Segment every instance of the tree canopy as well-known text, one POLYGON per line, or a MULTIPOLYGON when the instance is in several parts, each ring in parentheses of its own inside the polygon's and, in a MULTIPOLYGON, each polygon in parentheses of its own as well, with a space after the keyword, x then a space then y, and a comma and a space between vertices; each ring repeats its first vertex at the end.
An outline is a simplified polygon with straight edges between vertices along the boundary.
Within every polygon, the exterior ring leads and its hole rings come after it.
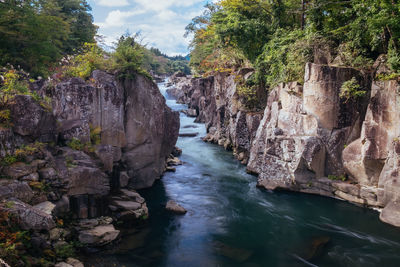
POLYGON ((280 82, 295 81, 301 81, 304 71, 304 63, 308 61, 368 69, 380 54, 387 54, 390 68, 393 73, 400 73, 399 43, 400 33, 400 2, 395 0, 246 0, 222 0, 214 4, 208 4, 203 15, 194 18, 186 29, 188 34, 193 34, 193 39, 191 43, 191 65, 199 75, 223 69, 227 70, 245 66, 256 67, 258 80, 270 88, 280 82))
POLYGON ((84 43, 90 42, 94 42, 94 38, 98 28, 93 24, 93 17, 89 12, 91 9, 86 0, 4 0, 0 2, 0 65, 10 64, 16 67, 19 66, 25 70, 30 72, 34 75, 46 75, 51 71, 51 67, 56 63, 64 56, 83 46, 84 43))

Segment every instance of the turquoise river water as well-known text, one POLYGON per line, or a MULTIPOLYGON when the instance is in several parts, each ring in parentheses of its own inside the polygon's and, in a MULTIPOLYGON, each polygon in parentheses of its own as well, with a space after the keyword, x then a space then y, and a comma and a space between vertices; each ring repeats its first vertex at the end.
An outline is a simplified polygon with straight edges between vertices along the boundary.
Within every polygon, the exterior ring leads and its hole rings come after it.
MULTIPOLYGON (((186 266, 190 267, 205 266, 243 266, 247 267, 270 266, 363 266, 400 266, 400 229, 385 224, 379 221, 379 214, 375 211, 330 198, 294 193, 270 192, 256 188, 256 177, 247 174, 244 166, 234 159, 231 153, 216 145, 205 143, 200 138, 206 134, 204 124, 193 123, 194 119, 181 114, 181 132, 195 132, 200 134, 196 137, 180 137, 177 146, 184 150, 181 159, 185 164, 178 167, 176 173, 168 173, 150 189, 139 191, 146 200, 150 214, 147 224, 131 230, 113 252, 95 254, 89 261, 92 266, 164 266, 175 267, 186 266), (172 215, 164 210, 165 203, 171 199, 175 200, 189 211, 185 216, 172 215)), ((178 104, 165 94, 165 87, 162 83, 158 86, 167 99, 167 103, 173 110, 182 110, 186 106, 178 104)))

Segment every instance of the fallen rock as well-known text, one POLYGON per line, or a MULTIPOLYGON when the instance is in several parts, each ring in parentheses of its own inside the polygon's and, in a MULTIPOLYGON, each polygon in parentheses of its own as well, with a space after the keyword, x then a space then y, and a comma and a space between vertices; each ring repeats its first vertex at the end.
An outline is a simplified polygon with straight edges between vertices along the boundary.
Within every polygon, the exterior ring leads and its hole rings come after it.
POLYGON ((4 167, 3 174, 14 179, 18 179, 24 176, 26 176, 32 173, 36 172, 37 168, 36 166, 31 165, 21 162, 17 162, 5 168, 4 167))
POLYGON ((118 238, 120 231, 115 229, 113 225, 109 224, 111 225, 104 225, 96 226, 95 228, 87 230, 81 231, 79 234, 79 241, 84 244, 86 244, 90 246, 102 246, 110 243, 116 239, 118 238))
POLYGON ((2 204, 4 209, 18 217, 21 228, 25 230, 34 230, 38 231, 43 230, 49 231, 55 227, 55 223, 53 220, 52 216, 49 215, 40 210, 18 200, 12 200, 2 204))
POLYGON ((130 179, 127 173, 128 172, 122 171, 124 172, 120 172, 119 181, 120 188, 123 188, 128 186, 129 184, 129 179, 130 179))
POLYGON ((78 260, 73 258, 69 258, 66 260, 67 264, 73 265, 71 266, 75 267, 84 267, 84 264, 78 260))
POLYGON ((33 207, 49 215, 52 215, 53 210, 55 209, 56 205, 48 201, 44 202, 43 202, 34 206, 33 207))
POLYGON ((175 157, 178 157, 182 155, 182 149, 178 148, 180 147, 175 146, 175 147, 171 154, 175 157))
POLYGON ((172 200, 171 200, 167 202, 166 207, 167 210, 173 212, 173 213, 182 215, 187 213, 187 210, 185 209, 174 201, 172 200))
POLYGON ((140 196, 140 194, 134 191, 125 189, 121 189, 120 192, 121 192, 123 196, 127 197, 132 200, 141 204, 145 203, 145 199, 144 198, 140 196))
POLYGON ((35 173, 32 173, 21 178, 22 181, 32 182, 36 182, 39 181, 39 174, 37 172, 33 172, 35 173))
POLYGON ((181 133, 180 132, 179 137, 195 137, 200 133, 181 133))
POLYGON ((136 202, 130 201, 115 201, 117 200, 113 201, 113 205, 119 208, 119 209, 126 210, 136 210, 141 208, 141 204, 136 202))
POLYGON ((395 226, 398 227, 400 227, 400 202, 391 202, 385 206, 380 215, 380 219, 384 222, 395 226))
POLYGON ((180 160, 179 158, 175 157, 171 158, 168 158, 167 161, 167 165, 170 166, 178 166, 183 164, 180 160))
POLYGON ((41 179, 46 181, 51 180, 53 180, 57 178, 57 173, 55 169, 53 168, 43 168, 45 169, 41 169, 38 171, 41 179))
POLYGON ((189 117, 197 117, 198 113, 197 115, 197 110, 195 109, 186 109, 188 110, 183 110, 182 113, 183 113, 189 117))
POLYGON ((174 167, 167 166, 166 168, 166 172, 176 172, 176 168, 174 167))
POLYGON ((25 182, 12 181, 6 180, 4 180, 0 182, 0 200, 4 200, 12 198, 16 198, 24 202, 29 202, 33 199, 34 194, 32 190, 29 185, 25 182))
POLYGON ((59 262, 61 263, 58 263, 54 266, 57 267, 75 267, 69 264, 64 262, 59 262))

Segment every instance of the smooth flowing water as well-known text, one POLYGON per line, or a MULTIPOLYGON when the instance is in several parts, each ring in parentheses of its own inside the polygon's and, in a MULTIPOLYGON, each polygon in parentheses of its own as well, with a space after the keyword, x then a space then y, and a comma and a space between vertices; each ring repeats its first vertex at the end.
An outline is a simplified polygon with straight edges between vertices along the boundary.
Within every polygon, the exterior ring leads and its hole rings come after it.
MULTIPOLYGON (((256 177, 247 174, 244 166, 234 159, 231 153, 218 146, 205 143, 200 138, 206 134, 204 125, 195 123, 193 119, 181 114, 181 132, 200 133, 197 137, 191 138, 185 137, 178 140, 177 146, 183 149, 182 160, 185 164, 177 168, 176 173, 168 173, 151 188, 140 192, 146 199, 151 217, 146 225, 132 231, 121 243, 116 251, 94 257, 90 261, 93 266, 194 266, 325 266, 400 266, 400 229, 394 228, 379 221, 377 212, 337 200, 304 194, 270 192, 256 188, 256 177), (169 199, 175 200, 189 211, 185 216, 178 216, 166 212, 164 206, 169 199)), ((186 108, 165 95, 165 84, 159 84, 160 89, 167 99, 167 103, 174 111, 186 108)))

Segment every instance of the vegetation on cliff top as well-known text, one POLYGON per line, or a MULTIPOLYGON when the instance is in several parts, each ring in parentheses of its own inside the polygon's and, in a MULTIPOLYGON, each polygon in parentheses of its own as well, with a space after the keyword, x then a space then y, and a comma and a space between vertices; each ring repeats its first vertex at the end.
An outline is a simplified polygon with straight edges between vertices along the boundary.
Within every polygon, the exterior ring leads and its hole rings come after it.
POLYGON ((65 55, 73 53, 73 51, 79 48, 86 42, 94 42, 94 38, 98 27, 94 25, 92 16, 89 12, 91 9, 85 0, 5 0, 0 2, 0 67, 10 63, 14 66, 19 66, 34 75, 45 75, 50 73, 55 65, 65 55))
POLYGON ((316 0, 279 0, 275 1, 253 0, 222 0, 215 4, 207 4, 205 13, 193 19, 186 29, 188 34, 194 35, 191 45, 191 65, 197 74, 208 74, 221 69, 229 70, 250 66, 255 68, 257 80, 261 85, 271 88, 281 82, 302 81, 304 74, 304 63, 308 61, 325 64, 331 64, 339 66, 349 66, 361 69, 369 69, 380 54, 387 54, 388 58, 387 62, 393 75, 400 72, 400 2, 389 0, 351 0, 347 1, 337 0, 332 1, 316 0))

